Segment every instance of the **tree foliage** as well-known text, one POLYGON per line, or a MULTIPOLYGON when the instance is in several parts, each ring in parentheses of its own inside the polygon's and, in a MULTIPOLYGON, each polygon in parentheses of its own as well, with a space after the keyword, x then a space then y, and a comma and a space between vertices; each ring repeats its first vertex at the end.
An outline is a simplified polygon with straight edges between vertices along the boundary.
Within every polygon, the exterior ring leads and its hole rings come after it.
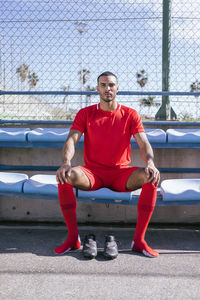
POLYGON ((39 80, 38 76, 34 73, 36 72, 31 72, 29 66, 23 63, 23 64, 19 66, 16 70, 16 72, 19 76, 22 83, 24 83, 27 79, 28 81, 29 87, 30 89, 35 88, 36 85, 39 80))

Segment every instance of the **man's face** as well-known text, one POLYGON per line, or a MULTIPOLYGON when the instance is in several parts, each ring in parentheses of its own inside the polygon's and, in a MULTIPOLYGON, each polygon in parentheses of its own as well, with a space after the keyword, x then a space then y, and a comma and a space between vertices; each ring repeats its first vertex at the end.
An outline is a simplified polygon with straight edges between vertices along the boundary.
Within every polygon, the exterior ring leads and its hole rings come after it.
POLYGON ((101 100, 106 101, 104 102, 109 102, 114 101, 119 88, 118 85, 117 79, 113 76, 101 76, 98 83, 97 90, 99 92, 101 100))

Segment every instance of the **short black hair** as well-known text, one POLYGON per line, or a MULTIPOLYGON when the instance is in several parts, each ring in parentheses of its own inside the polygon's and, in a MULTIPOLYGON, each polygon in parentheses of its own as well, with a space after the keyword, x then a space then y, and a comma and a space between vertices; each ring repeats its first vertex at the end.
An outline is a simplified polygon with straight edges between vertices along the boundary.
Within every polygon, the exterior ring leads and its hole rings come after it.
POLYGON ((98 76, 97 81, 98 84, 99 82, 99 78, 103 76, 114 76, 116 79, 118 83, 118 77, 113 73, 109 71, 105 71, 107 72, 104 72, 98 76))

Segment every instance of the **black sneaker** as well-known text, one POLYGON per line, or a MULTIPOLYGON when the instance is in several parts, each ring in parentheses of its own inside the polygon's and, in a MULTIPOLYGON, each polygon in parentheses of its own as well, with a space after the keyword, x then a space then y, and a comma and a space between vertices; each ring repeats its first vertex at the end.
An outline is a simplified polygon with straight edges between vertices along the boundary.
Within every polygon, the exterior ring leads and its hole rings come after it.
POLYGON ((104 253, 103 253, 105 258, 109 259, 113 259, 117 257, 118 255, 118 247, 114 236, 110 235, 108 236, 106 236, 105 239, 104 249, 104 253))
POLYGON ((96 238, 94 234, 89 234, 85 236, 83 243, 83 256, 86 258, 92 259, 96 257, 97 255, 97 247, 96 238))

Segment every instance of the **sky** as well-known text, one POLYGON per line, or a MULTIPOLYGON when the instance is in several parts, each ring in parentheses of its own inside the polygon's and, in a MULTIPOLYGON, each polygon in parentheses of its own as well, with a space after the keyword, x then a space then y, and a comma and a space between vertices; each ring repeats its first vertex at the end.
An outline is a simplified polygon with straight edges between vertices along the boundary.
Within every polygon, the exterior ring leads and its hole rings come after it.
MULTIPOLYGON (((62 90, 62 86, 69 86, 70 90, 80 90, 80 82, 78 74, 81 68, 91 71, 87 84, 92 87, 96 87, 96 78, 102 71, 109 70, 119 75, 120 90, 141 90, 136 80, 136 72, 143 69, 148 73, 148 82, 144 89, 146 91, 161 91, 162 87, 162 0, 148 0, 109 0, 105 1, 87 0, 28 0, 0 1, 1 6, 0 17, 0 82, 8 88, 18 90, 27 90, 29 85, 21 83, 16 73, 16 69, 23 63, 29 65, 31 72, 35 72, 39 79, 36 90, 62 90), (81 35, 79 31, 81 27, 76 25, 77 21, 86 24, 81 35)), ((171 44, 170 67, 170 91, 189 91, 191 83, 200 79, 200 38, 200 1, 171 0, 171 44)))
POLYGON ((12 76, 13 70, 8 70, 12 68, 14 69, 23 61, 30 65, 35 72, 40 75, 40 86, 38 85, 41 89, 58 89, 61 84, 70 84, 72 89, 76 89, 78 85, 78 78, 77 74, 80 68, 80 59, 82 62, 82 67, 90 70, 91 74, 91 84, 96 84, 96 79, 97 75, 105 70, 109 69, 121 76, 121 84, 123 89, 130 89, 135 83, 135 73, 140 69, 147 68, 154 63, 155 67, 149 71, 155 78, 156 72, 160 71, 160 64, 156 66, 156 61, 161 53, 161 9, 157 12, 158 2, 154 5, 139 1, 132 2, 126 1, 119 2, 113 1, 2 1, 5 3, 2 15, 3 22, 1 31, 3 36, 3 54, 6 65, 7 75, 12 76), (77 26, 75 24, 76 20, 87 23, 84 33, 79 34, 77 26), (149 64, 149 55, 151 58, 151 64, 149 64), (130 72, 133 76, 128 76, 130 72))

